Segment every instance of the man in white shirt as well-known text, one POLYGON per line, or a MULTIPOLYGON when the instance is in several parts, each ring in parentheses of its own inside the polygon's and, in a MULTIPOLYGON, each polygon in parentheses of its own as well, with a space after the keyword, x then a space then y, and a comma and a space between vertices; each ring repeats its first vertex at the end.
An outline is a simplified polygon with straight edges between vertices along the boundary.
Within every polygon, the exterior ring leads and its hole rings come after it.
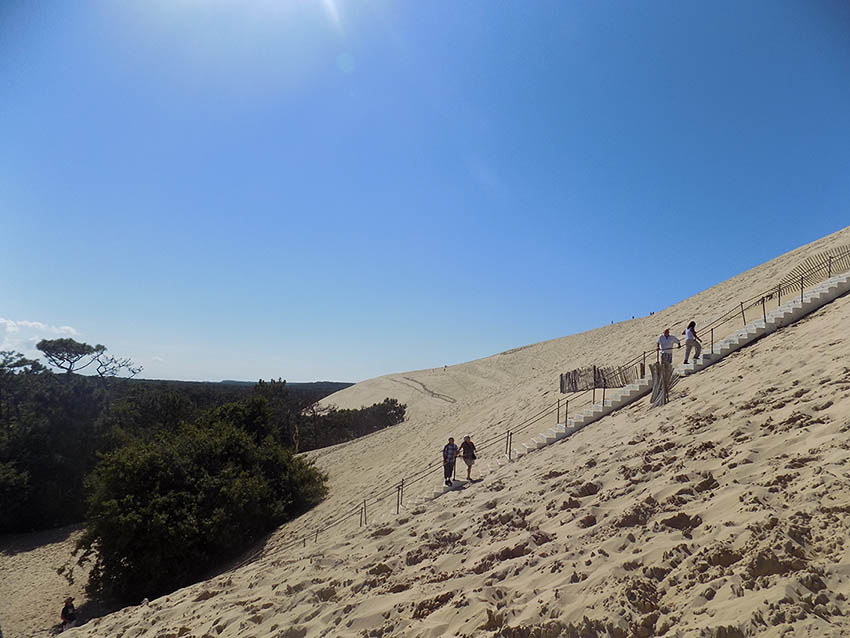
POLYGON ((681 343, 677 337, 670 335, 669 328, 664 330, 664 333, 658 338, 657 343, 661 353, 661 361, 672 365, 672 350, 674 342, 679 347, 681 347, 681 343))

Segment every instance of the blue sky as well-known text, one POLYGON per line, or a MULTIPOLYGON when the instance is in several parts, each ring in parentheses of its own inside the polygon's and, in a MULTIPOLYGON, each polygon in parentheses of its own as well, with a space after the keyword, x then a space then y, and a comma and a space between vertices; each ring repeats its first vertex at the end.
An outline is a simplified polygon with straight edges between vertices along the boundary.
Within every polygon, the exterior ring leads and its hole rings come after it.
POLYGON ((68 334, 144 364, 146 378, 348 380, 460 362, 659 310, 759 263, 846 226, 850 214, 850 3, 836 1, 668 2, 553 2, 326 0, 72 2, 0 2, 0 348, 30 352, 35 339, 68 334))

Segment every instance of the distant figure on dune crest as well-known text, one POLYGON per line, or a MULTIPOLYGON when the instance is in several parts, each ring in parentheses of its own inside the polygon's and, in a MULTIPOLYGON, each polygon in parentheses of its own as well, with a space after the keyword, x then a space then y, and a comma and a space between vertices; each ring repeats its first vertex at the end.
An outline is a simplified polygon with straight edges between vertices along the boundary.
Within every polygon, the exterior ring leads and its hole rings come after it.
POLYGON ((464 437, 464 441, 460 447, 460 453, 467 467, 467 479, 471 481, 471 469, 476 459, 475 450, 475 445, 471 442, 471 437, 468 435, 464 437))
POLYGON ((447 445, 443 447, 443 459, 445 483, 448 487, 452 485, 452 477, 454 473, 454 469, 458 448, 455 444, 453 438, 449 437, 447 445))
POLYGON ((678 347, 682 347, 678 338, 671 335, 668 327, 658 339, 657 343, 661 353, 661 362, 672 364, 672 350, 674 342, 678 347))
POLYGON ((685 342, 686 350, 684 359, 684 363, 687 364, 689 359, 689 355, 692 349, 695 351, 694 360, 698 359, 701 354, 701 339, 696 335, 695 328, 696 325, 694 321, 691 321, 683 333, 685 336, 685 342))
POLYGON ((74 597, 67 597, 64 602, 64 606, 61 611, 62 631, 69 629, 76 626, 77 615, 73 603, 74 597))

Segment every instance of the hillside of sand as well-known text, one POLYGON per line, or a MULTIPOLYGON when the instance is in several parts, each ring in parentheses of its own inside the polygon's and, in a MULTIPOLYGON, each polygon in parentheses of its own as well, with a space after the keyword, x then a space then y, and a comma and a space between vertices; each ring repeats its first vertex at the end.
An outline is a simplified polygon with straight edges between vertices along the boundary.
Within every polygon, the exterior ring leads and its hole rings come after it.
MULTIPOLYGON (((279 529, 238 568, 165 597, 93 620, 68 636, 242 636, 246 637, 347 636, 833 636, 850 635, 850 553, 850 482, 847 439, 850 428, 850 297, 842 297, 801 321, 759 341, 676 385, 670 404, 651 409, 646 398, 607 417, 571 437, 500 468, 491 462, 504 448, 485 449, 472 475, 487 472, 481 481, 422 504, 416 499, 440 485, 440 470, 410 488, 398 516, 394 497, 372 508, 366 526, 356 514, 312 536, 353 506, 434 461, 446 438, 470 433, 476 441, 496 435, 557 400, 557 373, 586 365, 616 363, 650 349, 664 326, 681 327, 691 318, 702 326, 738 302, 770 287, 805 259, 828 248, 850 244, 848 228, 753 269, 653 315, 450 367, 390 375, 358 384, 327 399, 340 407, 358 407, 392 396, 408 404, 408 421, 365 438, 309 454, 330 474, 330 497, 312 511, 279 529)), ((0 622, 25 605, 4 578, 0 622)))

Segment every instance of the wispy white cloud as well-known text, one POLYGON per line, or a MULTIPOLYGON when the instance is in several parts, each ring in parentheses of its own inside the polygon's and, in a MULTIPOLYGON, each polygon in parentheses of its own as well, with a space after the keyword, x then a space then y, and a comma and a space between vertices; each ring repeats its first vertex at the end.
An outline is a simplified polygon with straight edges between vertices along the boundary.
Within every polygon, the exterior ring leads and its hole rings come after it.
POLYGON ((80 333, 71 326, 54 326, 39 321, 15 320, 0 317, 0 350, 6 351, 11 350, 19 352, 30 358, 37 358, 41 355, 35 346, 42 338, 77 337, 80 333))
POLYGON ((151 357, 151 361, 158 362, 164 362, 165 360, 164 358, 158 355, 155 355, 151 357))

